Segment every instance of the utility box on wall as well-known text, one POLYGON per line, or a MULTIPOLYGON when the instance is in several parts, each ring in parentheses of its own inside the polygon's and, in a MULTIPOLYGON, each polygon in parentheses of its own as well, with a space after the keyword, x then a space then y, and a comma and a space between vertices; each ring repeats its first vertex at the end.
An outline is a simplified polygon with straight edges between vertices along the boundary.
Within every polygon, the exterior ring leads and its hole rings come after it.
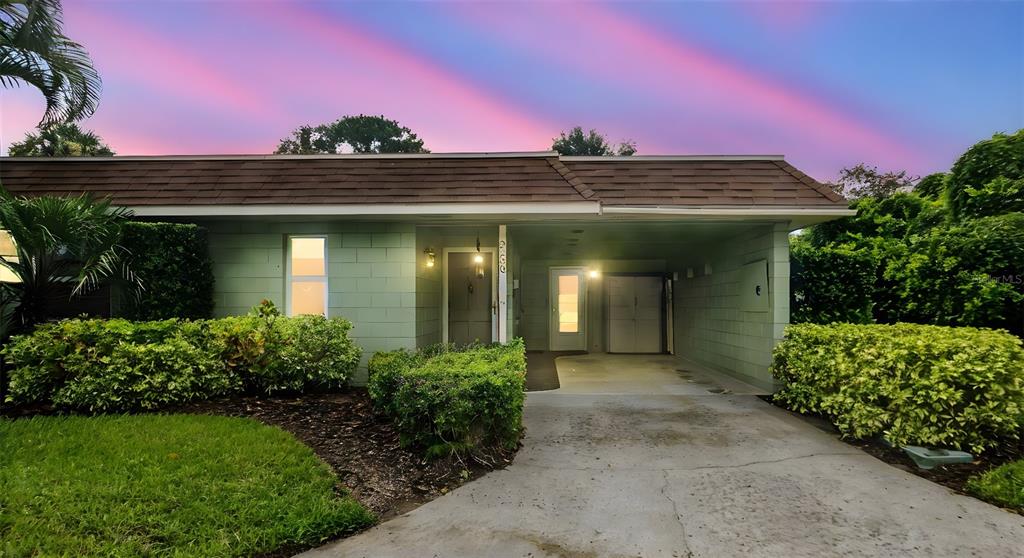
POLYGON ((767 260, 763 259, 745 265, 739 269, 740 307, 742 311, 753 312, 766 312, 770 311, 769 296, 768 269, 767 260))

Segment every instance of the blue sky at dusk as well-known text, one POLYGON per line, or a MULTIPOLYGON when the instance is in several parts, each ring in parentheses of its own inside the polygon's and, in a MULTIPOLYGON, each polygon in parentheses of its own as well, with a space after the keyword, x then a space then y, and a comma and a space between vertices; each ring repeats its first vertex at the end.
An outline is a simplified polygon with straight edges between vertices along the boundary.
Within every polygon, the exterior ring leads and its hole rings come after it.
MULTIPOLYGON (((780 153, 818 179, 831 179, 840 167, 862 162, 922 174, 946 169, 967 146, 996 132, 1024 129, 1024 2, 796 2, 462 3, 209 1, 205 2, 65 0, 65 33, 88 48, 105 82, 100 110, 83 124, 103 136, 119 154, 268 153, 296 126, 330 121, 346 114, 384 114, 414 129, 433 151, 546 150, 559 131, 578 125, 603 131, 611 140, 634 139, 641 154, 780 153)), ((44 109, 40 93, 26 87, 0 92, 2 148, 34 128, 44 109)))

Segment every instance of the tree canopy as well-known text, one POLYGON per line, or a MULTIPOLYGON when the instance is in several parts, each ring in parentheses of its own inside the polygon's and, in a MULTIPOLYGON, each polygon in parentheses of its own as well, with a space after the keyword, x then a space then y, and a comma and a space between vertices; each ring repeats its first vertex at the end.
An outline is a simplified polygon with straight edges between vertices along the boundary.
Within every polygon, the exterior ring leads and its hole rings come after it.
POLYGON ((793 240, 794 296, 792 303, 794 321, 846 320, 885 323, 906 322, 1002 328, 1024 337, 1024 129, 1012 135, 999 134, 972 147, 957 160, 950 172, 928 175, 911 190, 906 172, 879 173, 875 168, 862 165, 843 171, 847 193, 854 192, 850 206, 857 215, 817 225, 793 240), (826 261, 828 268, 847 270, 838 275, 819 268, 826 261), (865 258, 874 263, 867 270, 862 266, 865 258))
POLYGON ((622 141, 618 146, 611 145, 602 134, 593 129, 585 133, 579 125, 567 132, 562 132, 559 137, 554 139, 551 149, 563 155, 572 156, 608 156, 612 155, 627 156, 634 155, 637 150, 636 144, 631 140, 622 141))
POLYGON ((866 197, 882 198, 891 196, 899 192, 906 192, 912 190, 915 179, 905 171, 898 171, 882 172, 876 167, 861 163, 854 166, 841 169, 839 179, 830 185, 836 192, 850 199, 856 199, 866 197))
POLYGON ((999 214, 1009 211, 1024 211, 1024 129, 1011 135, 996 133, 991 139, 980 142, 970 148, 956 161, 951 170, 947 185, 950 208, 956 217, 976 217, 999 214))
POLYGON ((381 116, 369 116, 360 114, 356 116, 345 116, 334 122, 315 126, 303 126, 295 130, 290 137, 282 139, 275 153, 280 154, 323 154, 346 153, 425 153, 430 152, 424 146, 424 142, 411 130, 395 121, 381 116))
POLYGON ((102 84, 101 80, 84 48, 63 34, 62 6, 59 0, 0 0, 0 87, 9 88, 25 83, 40 89, 47 104, 40 125, 47 126, 55 123, 71 121, 91 115, 98 106, 102 84))
POLYGON ((91 131, 81 129, 76 123, 63 123, 42 128, 35 132, 29 132, 21 142, 14 142, 9 147, 9 156, 36 156, 59 157, 92 156, 114 156, 114 152, 98 135, 91 131))

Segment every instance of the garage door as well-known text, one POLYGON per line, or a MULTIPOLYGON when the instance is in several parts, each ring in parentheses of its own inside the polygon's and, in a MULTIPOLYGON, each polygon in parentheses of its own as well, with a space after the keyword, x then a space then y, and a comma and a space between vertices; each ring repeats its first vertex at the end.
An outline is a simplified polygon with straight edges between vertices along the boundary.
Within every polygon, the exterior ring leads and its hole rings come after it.
POLYGON ((661 277, 638 276, 607 276, 609 329, 608 350, 614 353, 662 353, 662 289, 663 281, 661 277))

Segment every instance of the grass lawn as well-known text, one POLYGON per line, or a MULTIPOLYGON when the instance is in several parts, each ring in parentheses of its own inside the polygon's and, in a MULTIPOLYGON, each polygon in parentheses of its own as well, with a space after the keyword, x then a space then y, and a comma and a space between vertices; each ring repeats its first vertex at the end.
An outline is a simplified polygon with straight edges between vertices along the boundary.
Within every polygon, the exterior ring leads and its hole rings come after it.
POLYGON ((1024 459, 1007 463, 978 476, 971 478, 967 484, 968 490, 980 498, 1007 508, 1014 508, 1024 513, 1024 459))
POLYGON ((244 556, 270 551, 286 545, 310 545, 372 523, 374 517, 352 498, 337 496, 335 475, 306 447, 285 431, 248 419, 198 415, 141 415, 137 416, 49 417, 0 421, 0 556, 49 555, 85 556, 244 556))

